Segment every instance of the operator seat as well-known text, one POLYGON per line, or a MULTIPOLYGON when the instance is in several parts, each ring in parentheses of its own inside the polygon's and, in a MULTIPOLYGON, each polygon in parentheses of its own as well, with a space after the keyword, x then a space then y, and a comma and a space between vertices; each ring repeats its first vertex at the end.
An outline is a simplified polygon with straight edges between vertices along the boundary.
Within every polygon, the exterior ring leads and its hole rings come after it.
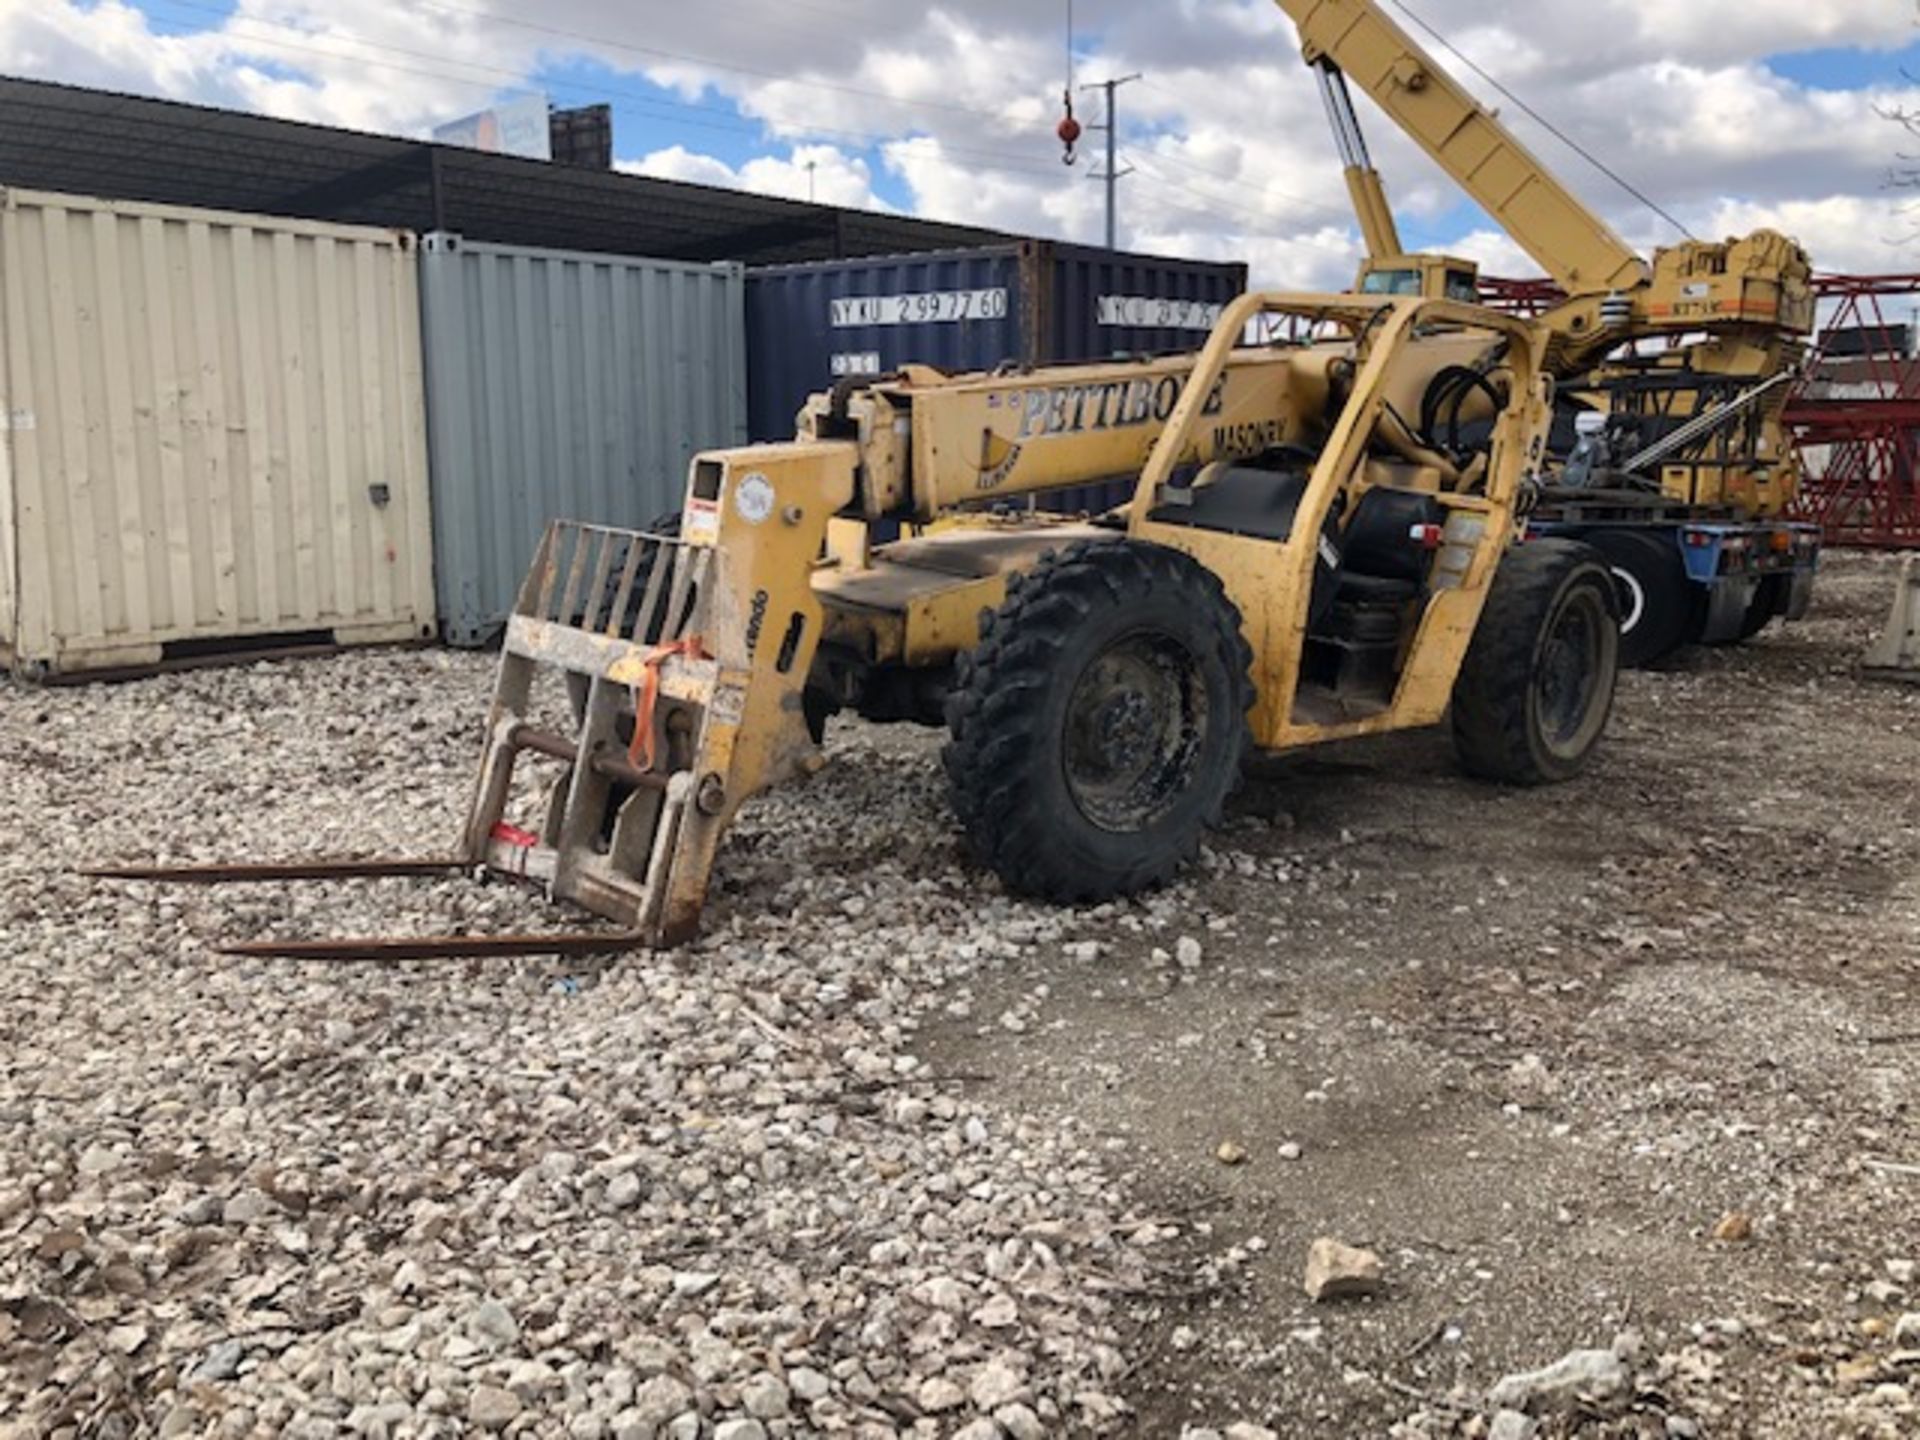
MULTIPOLYGON (((1332 507, 1324 523, 1309 611, 1309 628, 1316 628, 1338 600, 1373 606, 1410 601, 1420 596, 1432 555, 1413 535, 1414 526, 1442 523, 1445 514, 1437 499, 1426 493, 1376 485, 1364 491, 1343 531, 1341 524, 1344 496, 1332 507)), ((1290 537, 1315 456, 1301 447, 1271 449, 1249 462, 1214 462, 1203 469, 1178 500, 1164 501, 1148 513, 1152 521, 1281 542, 1290 537)))

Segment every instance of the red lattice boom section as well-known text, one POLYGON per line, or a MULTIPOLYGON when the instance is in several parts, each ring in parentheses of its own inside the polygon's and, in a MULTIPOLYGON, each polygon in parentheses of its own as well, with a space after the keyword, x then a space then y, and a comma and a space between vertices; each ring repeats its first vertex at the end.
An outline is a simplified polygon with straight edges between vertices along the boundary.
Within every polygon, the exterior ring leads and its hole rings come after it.
POLYGON ((1820 275, 1814 286, 1828 316, 1805 372, 1788 401, 1783 418, 1800 453, 1803 477, 1795 515, 1820 524, 1828 545, 1895 548, 1920 547, 1920 483, 1916 479, 1916 442, 1920 440, 1920 363, 1909 344, 1864 345, 1846 354, 1835 353, 1841 336, 1904 335, 1903 326, 1888 319, 1889 302, 1901 301, 1903 311, 1920 293, 1920 274, 1854 276, 1820 275))

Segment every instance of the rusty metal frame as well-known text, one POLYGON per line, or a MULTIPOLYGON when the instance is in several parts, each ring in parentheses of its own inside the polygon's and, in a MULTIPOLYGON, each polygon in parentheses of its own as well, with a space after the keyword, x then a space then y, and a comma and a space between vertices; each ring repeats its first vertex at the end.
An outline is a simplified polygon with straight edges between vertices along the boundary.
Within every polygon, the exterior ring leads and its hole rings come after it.
POLYGON ((1858 327, 1887 329, 1886 301, 1920 296, 1920 273, 1875 275, 1816 275, 1814 291, 1832 309, 1801 380, 1787 402, 1783 418, 1802 457, 1805 474, 1794 517, 1820 524, 1827 545, 1883 548, 1920 548, 1920 357, 1882 353, 1861 356, 1864 386, 1872 395, 1835 396, 1822 393, 1832 335, 1858 327), (1824 454, 1824 463, 1806 464, 1810 451, 1824 454))

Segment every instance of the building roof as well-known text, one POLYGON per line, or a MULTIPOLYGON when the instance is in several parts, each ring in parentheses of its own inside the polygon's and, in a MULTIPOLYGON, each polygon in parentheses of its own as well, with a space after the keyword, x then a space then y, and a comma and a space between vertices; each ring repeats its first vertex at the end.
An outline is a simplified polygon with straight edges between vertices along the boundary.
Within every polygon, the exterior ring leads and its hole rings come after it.
POLYGON ((995 244, 1015 238, 1003 232, 756 195, 713 187, 574 167, 213 108, 0 75, 0 185, 417 230, 452 230, 476 240, 697 261, 733 260, 766 264, 995 244))

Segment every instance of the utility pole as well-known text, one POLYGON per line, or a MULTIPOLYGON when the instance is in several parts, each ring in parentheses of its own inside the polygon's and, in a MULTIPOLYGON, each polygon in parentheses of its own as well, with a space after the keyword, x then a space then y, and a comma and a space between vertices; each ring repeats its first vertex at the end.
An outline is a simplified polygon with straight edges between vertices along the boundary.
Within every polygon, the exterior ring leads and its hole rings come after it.
POLYGON ((1104 171, 1094 173, 1091 177, 1105 180, 1106 198, 1106 250, 1117 250, 1116 182, 1125 175, 1133 173, 1133 166, 1123 170, 1118 169, 1116 155, 1117 133, 1116 93, 1119 86, 1142 79, 1143 75, 1138 72, 1079 87, 1083 91, 1104 90, 1106 99, 1105 121, 1103 125, 1091 125, 1090 129, 1104 129, 1106 133, 1106 162, 1104 171))

